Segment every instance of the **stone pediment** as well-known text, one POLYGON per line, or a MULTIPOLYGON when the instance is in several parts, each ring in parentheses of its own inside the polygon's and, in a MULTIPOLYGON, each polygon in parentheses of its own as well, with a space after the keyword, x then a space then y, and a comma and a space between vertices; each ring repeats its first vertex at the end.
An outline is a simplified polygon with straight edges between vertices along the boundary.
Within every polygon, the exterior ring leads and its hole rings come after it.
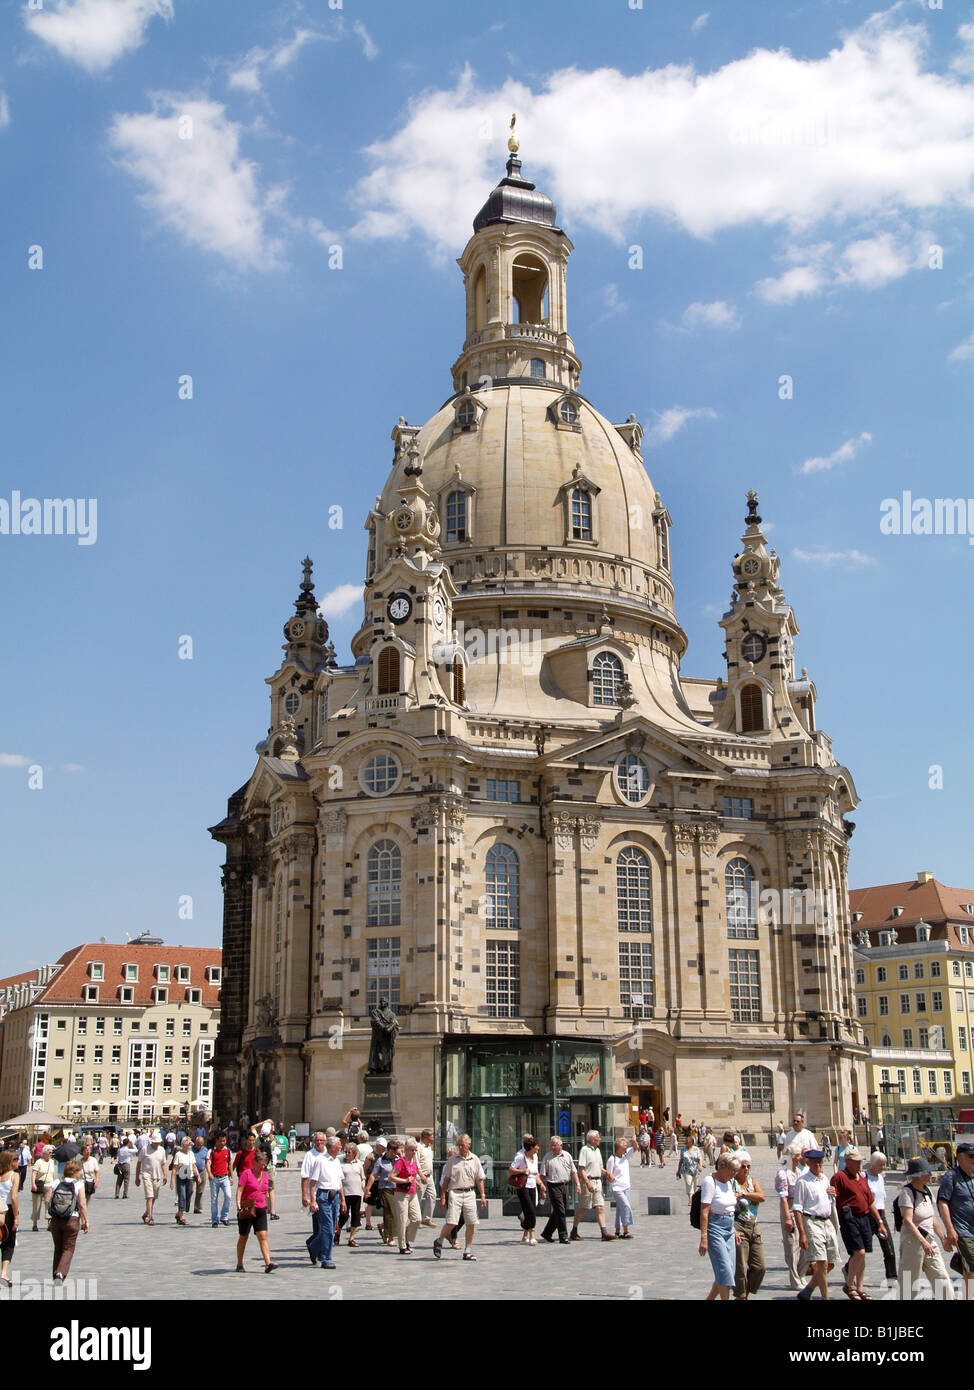
POLYGON ((242 814, 259 807, 264 807, 289 787, 309 782, 309 775, 299 762, 265 756, 261 756, 248 785, 243 801, 242 814))
POLYGON ((609 766, 628 752, 650 757, 660 764, 661 770, 665 775, 714 777, 727 775, 723 763, 709 755, 681 743, 668 732, 657 727, 644 717, 637 715, 618 726, 589 735, 573 743, 552 751, 541 760, 544 766, 551 768, 561 766, 576 767, 580 759, 609 766))

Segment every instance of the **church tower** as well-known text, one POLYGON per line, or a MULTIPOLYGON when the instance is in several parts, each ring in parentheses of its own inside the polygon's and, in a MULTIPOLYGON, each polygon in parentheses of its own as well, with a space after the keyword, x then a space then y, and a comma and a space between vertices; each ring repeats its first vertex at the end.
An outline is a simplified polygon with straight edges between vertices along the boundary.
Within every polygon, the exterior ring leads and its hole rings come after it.
POLYGON ((337 661, 314 603, 309 560, 271 691, 271 726, 252 775, 211 833, 226 846, 224 1015, 215 1061, 217 1109, 323 1123, 362 1097, 370 1042, 369 1008, 388 998, 400 1021, 394 1066, 404 1124, 470 1130, 477 1152, 514 1153, 522 1130, 576 1137, 627 1123, 643 1101, 745 1128, 800 1104, 815 1124, 846 1121, 854 1092, 865 1094, 862 1035, 853 1013, 847 901, 848 842, 855 787, 814 720, 815 686, 793 671, 794 616, 778 583, 779 558, 768 549, 752 492, 725 630, 728 670, 713 680, 684 673, 687 639, 675 613, 670 512, 645 470, 636 416, 613 423, 582 393, 581 364, 568 330, 568 241, 551 200, 524 175, 512 133, 506 173, 486 199, 460 258, 466 314, 450 399, 423 425, 394 424, 392 465, 365 523, 363 615, 346 664, 337 661))

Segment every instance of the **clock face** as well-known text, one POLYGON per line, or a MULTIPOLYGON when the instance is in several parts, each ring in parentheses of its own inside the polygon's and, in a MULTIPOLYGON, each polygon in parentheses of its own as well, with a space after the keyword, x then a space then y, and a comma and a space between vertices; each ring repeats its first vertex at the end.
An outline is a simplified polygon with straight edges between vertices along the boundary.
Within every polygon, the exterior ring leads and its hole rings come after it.
POLYGON ((292 619, 289 625, 289 635, 292 639, 296 639, 302 637, 305 631, 305 624, 299 619, 292 619))
POLYGON ((761 565, 759 559, 753 556, 749 556, 741 562, 741 572, 747 575, 755 575, 760 571, 761 565))
POLYGON ((445 618, 445 607, 441 599, 437 599, 434 604, 433 610, 434 622, 437 627, 442 628, 445 618))
POLYGON ((742 645, 742 652, 745 659, 752 663, 758 663, 763 659, 767 645, 763 636, 752 632, 747 635, 742 645))
POLYGON ((400 624, 407 620, 412 610, 412 599, 406 594, 399 593, 392 596, 387 604, 387 613, 392 622, 400 624))

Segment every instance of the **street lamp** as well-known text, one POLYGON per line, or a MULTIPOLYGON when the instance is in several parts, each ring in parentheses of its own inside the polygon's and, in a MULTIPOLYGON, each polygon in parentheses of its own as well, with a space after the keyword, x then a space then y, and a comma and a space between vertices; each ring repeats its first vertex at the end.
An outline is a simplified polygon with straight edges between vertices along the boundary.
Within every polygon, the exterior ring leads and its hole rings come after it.
POLYGON ((883 1099, 883 1111, 884 1145, 888 1159, 894 1164, 898 1163, 899 1157, 899 1145, 895 1136, 895 1123, 894 1095, 898 1100, 899 1094, 899 1084, 891 1081, 880 1082, 880 1089, 883 1099), (891 1139, 893 1144, 893 1152, 889 1152, 891 1139))

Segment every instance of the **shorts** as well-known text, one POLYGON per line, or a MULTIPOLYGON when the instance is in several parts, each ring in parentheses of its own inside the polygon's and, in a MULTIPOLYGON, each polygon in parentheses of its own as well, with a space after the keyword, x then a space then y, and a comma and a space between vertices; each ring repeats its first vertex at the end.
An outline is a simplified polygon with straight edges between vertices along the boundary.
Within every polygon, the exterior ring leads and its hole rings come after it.
POLYGON ((844 1245, 850 1256, 861 1250, 871 1254, 873 1246, 873 1234, 871 1222, 868 1214, 854 1214, 844 1209, 839 1210, 839 1226, 844 1245))
POLYGON ((807 1264, 824 1261, 833 1267, 839 1258, 834 1226, 830 1218, 823 1219, 803 1215, 803 1222, 808 1241, 808 1249, 806 1253, 807 1264))
MULTIPOLYGON (((974 1274, 974 1237, 959 1235, 956 1254, 962 1267, 962 1271, 965 1275, 974 1274)), ((951 1261, 951 1267, 955 1267, 951 1261)))
POLYGON ((162 1189, 166 1184, 162 1181, 154 1182, 150 1176, 143 1174, 141 1177, 141 1183, 146 1199, 154 1199, 158 1197, 162 1189))
POLYGON ((471 1189, 465 1190, 456 1190, 450 1189, 448 1193, 446 1224, 453 1227, 458 1224, 462 1215, 466 1224, 473 1225, 478 1224, 477 1200, 475 1191, 471 1189))
POLYGON ((268 1213, 266 1208, 257 1209, 253 1216, 237 1216, 238 1235, 247 1236, 252 1232, 255 1234, 266 1233, 268 1229, 268 1213))
POLYGON ((604 1207, 604 1196, 601 1181, 593 1181, 594 1190, 590 1192, 583 1183, 576 1204, 576 1210, 585 1211, 597 1207, 604 1207))

